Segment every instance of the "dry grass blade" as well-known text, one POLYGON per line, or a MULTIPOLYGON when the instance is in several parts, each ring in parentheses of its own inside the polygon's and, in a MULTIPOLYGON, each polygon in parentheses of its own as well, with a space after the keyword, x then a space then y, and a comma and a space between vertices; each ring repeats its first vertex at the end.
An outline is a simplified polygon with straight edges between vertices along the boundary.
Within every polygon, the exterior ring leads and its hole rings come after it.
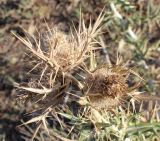
POLYGON ((30 92, 43 95, 43 94, 47 94, 52 92, 55 90, 53 88, 49 89, 44 87, 43 89, 34 88, 24 87, 19 87, 19 89, 22 89, 27 91, 30 92))

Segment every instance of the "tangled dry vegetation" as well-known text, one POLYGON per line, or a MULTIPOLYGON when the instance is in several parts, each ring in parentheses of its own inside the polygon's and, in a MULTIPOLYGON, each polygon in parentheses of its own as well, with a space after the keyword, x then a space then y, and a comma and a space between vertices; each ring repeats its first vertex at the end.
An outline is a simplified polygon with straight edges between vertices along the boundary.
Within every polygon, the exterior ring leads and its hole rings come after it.
MULTIPOLYGON (((28 121, 22 124, 26 126, 32 123, 36 123, 37 126, 33 134, 33 137, 38 139, 39 133, 44 128, 46 133, 53 141, 54 139, 62 140, 124 140, 134 135, 137 130, 141 130, 141 127, 133 127, 134 123, 138 117, 139 119, 139 125, 145 119, 145 115, 136 115, 135 112, 140 111, 142 106, 137 110, 136 103, 145 97, 140 94, 142 93, 137 91, 140 86, 142 79, 137 73, 132 70, 126 62, 126 65, 118 54, 116 54, 117 60, 113 65, 107 53, 101 53, 106 51, 104 47, 104 43, 102 40, 103 31, 105 27, 104 24, 105 13, 103 10, 93 25, 91 21, 87 26, 81 15, 80 17, 78 30, 73 26, 68 34, 62 31, 57 27, 51 28, 46 24, 46 32, 40 33, 36 36, 30 34, 25 32, 26 37, 24 38, 14 34, 19 40, 21 40, 28 50, 27 52, 30 59, 28 63, 33 66, 30 72, 32 76, 29 84, 15 84, 19 91, 19 98, 25 102, 30 101, 35 105, 33 109, 37 111, 35 115, 28 121), (140 80, 134 83, 129 82, 135 78, 140 80), (51 129, 51 120, 53 125, 51 129)), ((159 120, 157 107, 155 106, 151 115, 153 119, 159 120)), ((135 39, 132 33, 134 31, 129 30, 129 34, 135 39)), ((150 129, 152 125, 149 124, 145 126, 150 129)), ((158 135, 159 127, 154 131, 158 135)), ((116 15, 117 14, 114 8, 114 5, 111 6, 116 15)))

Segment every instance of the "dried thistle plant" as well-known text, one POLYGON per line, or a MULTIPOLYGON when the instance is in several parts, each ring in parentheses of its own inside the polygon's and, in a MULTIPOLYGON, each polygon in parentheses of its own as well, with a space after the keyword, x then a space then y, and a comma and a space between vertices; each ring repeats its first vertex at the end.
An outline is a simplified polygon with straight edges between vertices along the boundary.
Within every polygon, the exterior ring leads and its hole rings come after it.
POLYGON ((88 109, 84 111, 86 117, 89 118, 94 125, 97 130, 97 134, 101 131, 98 131, 100 129, 99 125, 96 124, 101 123, 108 123, 106 119, 108 119, 106 115, 107 111, 114 111, 116 108, 121 107, 125 107, 125 103, 130 103, 131 99, 136 100, 135 95, 140 93, 136 91, 140 83, 142 78, 141 78, 133 71, 118 61, 117 60, 117 64, 115 65, 110 66, 104 65, 101 67, 97 68, 93 71, 90 71, 85 79, 85 85, 84 89, 85 93, 85 96, 78 101, 82 105, 87 105, 88 109), (128 83, 129 80, 131 75, 133 75, 137 77, 139 77, 140 81, 132 86, 129 86, 128 83))
POLYGON ((96 49, 92 47, 96 44, 96 38, 99 33, 100 35, 102 20, 103 22, 104 15, 102 12, 97 19, 94 25, 92 27, 91 21, 88 28, 86 26, 84 22, 84 20, 80 19, 79 23, 79 30, 75 30, 74 34, 67 35, 67 34, 59 30, 55 27, 52 31, 47 25, 48 29, 48 30, 45 37, 42 37, 40 34, 38 40, 33 36, 32 36, 27 33, 25 34, 30 36, 29 38, 25 39, 13 33, 16 37, 24 43, 33 54, 35 56, 43 61, 44 61, 44 63, 49 65, 54 71, 56 71, 60 69, 62 72, 66 72, 71 70, 75 67, 79 66, 79 64, 83 63, 86 58, 88 58, 88 54, 93 50, 95 50, 96 49), (30 38, 32 38, 33 42, 29 39, 30 38))
POLYGON ((36 102, 42 101, 47 98, 51 94, 55 91, 55 89, 61 92, 62 88, 66 90, 61 93, 64 93, 70 85, 70 83, 74 83, 79 87, 83 87, 72 74, 76 69, 83 65, 85 61, 89 58, 89 54, 97 48, 94 47, 97 43, 96 39, 99 33, 100 34, 102 22, 105 14, 102 12, 97 19, 94 25, 90 23, 88 29, 85 24, 84 20, 80 19, 79 29, 75 30, 73 34, 67 34, 63 32, 56 27, 54 29, 50 29, 47 25, 47 32, 43 35, 39 34, 39 38, 38 39, 32 35, 29 35, 26 31, 26 38, 23 38, 13 33, 23 44, 27 47, 34 57, 36 64, 31 71, 32 71, 38 68, 38 75, 40 70, 41 72, 40 76, 34 80, 34 85, 30 85, 28 88, 24 87, 19 88, 38 94, 38 96, 35 96, 36 102), (66 88, 63 87, 66 86, 66 88))
MULTIPOLYGON (((107 64, 101 67, 102 64, 98 65, 97 59, 98 57, 96 53, 99 51, 96 46, 101 44, 96 38, 101 34, 102 30, 102 24, 105 15, 102 10, 102 12, 92 26, 91 21, 88 27, 86 27, 84 20, 80 18, 78 30, 74 29, 70 34, 65 33, 57 28, 51 29, 47 26, 47 32, 43 34, 39 34, 39 38, 38 39, 32 35, 29 35, 26 31, 26 39, 14 34, 29 50, 34 57, 36 64, 31 71, 38 69, 37 70, 37 76, 32 82, 28 84, 28 87, 20 86, 16 86, 21 89, 28 93, 26 95, 20 94, 20 97, 24 97, 28 100, 37 105, 36 110, 41 109, 42 113, 38 116, 23 124, 29 124, 34 122, 38 122, 38 126, 33 137, 34 138, 42 124, 49 135, 50 134, 47 125, 47 120, 49 113, 57 121, 62 128, 67 127, 66 131, 69 135, 74 128, 75 127, 70 127, 58 115, 64 116, 68 111, 74 115, 80 115, 82 117, 86 117, 88 122, 89 121, 95 124, 100 122, 106 123, 106 112, 115 108, 116 107, 121 106, 124 102, 129 102, 131 98, 134 98, 135 91, 139 83, 133 86, 132 87, 128 85, 129 76, 132 74, 137 75, 133 71, 129 69, 117 61, 116 65, 107 64), (84 113, 81 109, 75 114, 72 113, 68 103, 73 101, 79 103, 80 109, 84 107, 84 113), (79 75, 85 73, 85 79, 81 80, 77 80, 77 72, 79 75), (70 97, 68 99, 68 94, 71 94, 74 98, 70 97), (80 90, 80 94, 76 92, 80 90), (83 73, 81 72, 83 67, 83 73), (75 96, 77 98, 75 101, 75 96), (74 93, 72 92, 74 89, 74 93)), ((103 46, 98 48, 99 49, 103 48, 103 46)))
MULTIPOLYGON (((38 126, 33 137, 33 139, 42 125, 44 126, 47 132, 48 132, 46 119, 51 112, 54 112, 52 114, 60 125, 63 123, 56 114, 61 111, 63 106, 66 107, 67 103, 65 99, 70 91, 75 85, 79 88, 82 88, 83 86, 76 78, 74 75, 75 72, 83 66, 85 66, 89 58, 93 51, 97 49, 95 46, 98 44, 97 37, 100 34, 104 17, 103 11, 102 10, 94 25, 90 22, 88 27, 86 27, 84 20, 80 18, 80 22, 78 30, 74 29, 70 34, 67 34, 57 28, 51 29, 47 26, 47 33, 43 34, 39 34, 38 38, 26 32, 26 37, 24 38, 17 35, 13 33, 28 49, 33 57, 35 64, 30 72, 34 70, 36 71, 37 75, 28 85, 28 87, 19 85, 15 85, 20 89, 24 91, 19 94, 20 96, 30 101, 36 105, 36 110, 42 109, 42 113, 38 116, 23 124, 29 124, 34 122, 38 122, 38 126), (41 71, 41 73, 38 72, 41 71)), ((29 61, 32 62, 32 60, 29 61)))

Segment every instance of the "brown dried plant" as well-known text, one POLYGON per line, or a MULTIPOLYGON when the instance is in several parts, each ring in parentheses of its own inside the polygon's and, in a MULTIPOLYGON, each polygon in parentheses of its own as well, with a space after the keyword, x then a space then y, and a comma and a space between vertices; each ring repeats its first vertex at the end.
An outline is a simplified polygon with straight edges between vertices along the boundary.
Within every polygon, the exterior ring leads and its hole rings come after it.
MULTIPOLYGON (((23 124, 27 124, 37 122, 38 126, 33 137, 34 138, 42 124, 49 135, 46 119, 50 113, 62 127, 66 127, 65 123, 59 118, 58 113, 70 110, 67 102, 74 101, 78 102, 80 107, 89 107, 87 111, 85 117, 89 118, 93 123, 100 122, 105 122, 105 118, 102 113, 103 111, 107 111, 124 104, 125 102, 129 102, 137 93, 136 90, 139 84, 139 83, 129 87, 128 83, 129 77, 133 74, 137 76, 141 79, 137 74, 123 65, 117 61, 116 65, 106 64, 101 67, 97 66, 97 52, 100 54, 98 49, 104 48, 95 46, 102 44, 96 38, 102 33, 102 24, 105 15, 102 11, 93 26, 90 21, 88 28, 85 24, 84 20, 80 18, 78 31, 74 28, 70 34, 65 33, 57 28, 50 29, 47 25, 47 32, 43 34, 39 34, 38 40, 35 36, 29 35, 26 31, 26 38, 21 37, 13 33, 28 49, 31 53, 36 64, 33 66, 32 71, 37 69, 37 73, 38 77, 32 79, 32 83, 28 83, 28 87, 17 85, 18 88, 28 93, 26 94, 20 94, 20 96, 25 98, 33 103, 38 106, 37 110, 41 108, 42 113, 38 116, 23 124), (76 73, 80 74, 78 75, 85 73, 85 79, 81 80, 78 80, 76 73), (68 94, 71 94, 74 98, 71 97, 67 98, 68 94), (72 94, 72 89, 74 89, 74 94, 72 94), (80 94, 75 93, 80 90, 80 94), (75 96, 79 100, 75 100, 75 96)), ((79 114, 83 116, 84 112, 79 114)))
POLYGON ((90 71, 85 79, 85 85, 84 90, 86 94, 79 102, 82 105, 88 105, 88 110, 85 110, 88 112, 85 112, 86 116, 91 118, 94 124, 99 123, 106 123, 105 117, 106 111, 111 111, 117 107, 122 106, 123 108, 125 104, 130 102, 131 99, 136 100, 135 94, 136 95, 138 94, 137 89, 142 79, 140 76, 130 69, 118 61, 117 60, 117 64, 112 66, 104 65, 101 67, 97 68, 93 71, 90 71), (129 80, 131 75, 135 75, 133 76, 139 77, 140 81, 132 86, 129 86, 128 83, 129 80))
POLYGON ((30 84, 29 82, 28 87, 20 85, 15 86, 24 91, 20 93, 20 98, 24 98, 39 106, 35 109, 37 110, 41 109, 42 113, 38 116, 23 124, 29 124, 34 122, 38 122, 38 126, 33 137, 34 138, 42 124, 48 132, 47 126, 46 119, 51 111, 53 112, 52 116, 53 115, 61 126, 62 122, 58 117, 56 112, 61 111, 61 107, 66 105, 65 98, 70 91, 71 88, 75 86, 82 89, 83 85, 78 81, 74 75, 75 72, 83 66, 86 66, 86 63, 93 51, 97 49, 95 46, 98 44, 97 37, 101 32, 102 24, 104 17, 103 11, 102 10, 94 25, 90 22, 88 27, 86 27, 84 20, 80 18, 78 31, 74 28, 70 34, 67 34, 57 28, 51 29, 47 26, 47 33, 43 34, 39 34, 38 40, 35 36, 31 35, 25 31, 26 37, 24 38, 20 36, 13 33, 27 48, 31 53, 32 57, 29 63, 36 62, 32 69, 31 68, 30 74, 34 69, 39 77, 32 78, 30 84), (38 72, 41 71, 41 73, 38 72))
POLYGON ((39 34, 39 38, 37 39, 33 35, 29 35, 26 31, 26 39, 17 35, 13 33, 29 50, 32 54, 36 60, 36 64, 31 71, 32 71, 39 67, 39 72, 40 68, 42 70, 41 74, 38 79, 39 84, 42 88, 43 89, 32 88, 36 86, 27 87, 29 88, 23 87, 19 87, 22 89, 27 90, 31 92, 36 93, 40 95, 41 99, 43 99, 48 95, 54 91, 58 89, 59 90, 63 88, 63 90, 65 85, 66 87, 72 82, 78 85, 78 87, 82 87, 82 86, 72 74, 72 72, 84 64, 88 57, 89 59, 89 55, 93 50, 97 49, 93 46, 97 43, 96 39, 98 34, 100 34, 102 21, 103 21, 104 16, 103 12, 102 12, 97 19, 94 25, 92 25, 90 21, 90 23, 88 29, 86 26, 84 20, 80 19, 79 30, 75 30, 74 34, 67 34, 61 31, 56 27, 52 30, 47 26, 48 31, 43 36, 39 34), (44 82, 42 82, 43 78, 45 79, 44 82), (46 86, 50 87, 48 88, 44 87, 46 86))

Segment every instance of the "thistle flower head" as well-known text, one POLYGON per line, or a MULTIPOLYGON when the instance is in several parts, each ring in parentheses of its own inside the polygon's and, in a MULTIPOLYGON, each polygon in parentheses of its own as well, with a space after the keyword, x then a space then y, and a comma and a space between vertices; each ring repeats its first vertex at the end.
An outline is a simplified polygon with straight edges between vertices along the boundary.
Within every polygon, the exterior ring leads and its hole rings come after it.
POLYGON ((31 35, 26 32, 26 38, 21 37, 13 33, 17 38, 23 42, 26 46, 32 52, 33 56, 37 57, 41 62, 42 60, 45 67, 46 63, 52 71, 57 72, 57 70, 59 70, 64 73, 73 70, 76 66, 77 68, 81 64, 88 58, 88 54, 93 50, 95 50, 94 45, 97 44, 96 39, 101 30, 101 24, 104 18, 104 16, 103 12, 102 12, 97 19, 94 25, 93 26, 90 22, 89 27, 86 27, 84 20, 83 21, 80 17, 79 25, 79 29, 77 31, 75 28, 74 34, 67 34, 61 31, 56 27, 53 29, 51 29, 47 26, 48 29, 46 35, 45 32, 43 37, 41 33, 40 32, 38 38, 31 35))
POLYGON ((76 40, 73 39, 72 35, 68 35, 65 33, 61 31, 56 28, 53 31, 52 29, 51 36, 48 38, 47 42, 50 43, 48 53, 48 55, 51 60, 51 62, 53 62, 63 71, 67 71, 71 69, 76 63, 77 62, 82 51, 81 48, 78 47, 76 40))
POLYGON ((130 73, 128 69, 125 68, 120 66, 115 66, 117 67, 110 68, 106 68, 104 67, 96 70, 92 73, 86 78, 86 83, 88 88, 88 92, 87 94, 89 98, 90 104, 95 108, 100 109, 102 108, 109 109, 119 104, 124 100, 127 95, 129 88, 127 81, 129 74, 130 73))

